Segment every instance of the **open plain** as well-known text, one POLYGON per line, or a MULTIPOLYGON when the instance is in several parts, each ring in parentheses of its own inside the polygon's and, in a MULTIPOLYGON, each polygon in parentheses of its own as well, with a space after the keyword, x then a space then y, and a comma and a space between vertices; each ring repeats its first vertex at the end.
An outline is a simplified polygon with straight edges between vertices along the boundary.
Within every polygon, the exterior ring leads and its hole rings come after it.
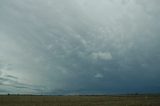
POLYGON ((123 96, 125 95, 117 96, 42 96, 24 95, 3 95, 1 96, 0 97, 0 106, 160 106, 160 95, 129 95, 123 96))

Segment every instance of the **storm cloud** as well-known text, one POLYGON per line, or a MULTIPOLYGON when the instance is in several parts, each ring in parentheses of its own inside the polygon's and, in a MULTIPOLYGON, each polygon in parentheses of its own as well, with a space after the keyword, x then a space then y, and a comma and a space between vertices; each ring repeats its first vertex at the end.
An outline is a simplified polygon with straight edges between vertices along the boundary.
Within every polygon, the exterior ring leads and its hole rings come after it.
POLYGON ((144 93, 149 93, 160 92, 160 34, 160 20, 160 9, 158 0, 88 0, 11 0, 1 0, 0 3, 0 93, 10 93, 61 94, 87 94, 100 93, 104 94, 113 93, 133 93, 137 92, 144 93), (6 86, 6 81, 11 86, 6 86))

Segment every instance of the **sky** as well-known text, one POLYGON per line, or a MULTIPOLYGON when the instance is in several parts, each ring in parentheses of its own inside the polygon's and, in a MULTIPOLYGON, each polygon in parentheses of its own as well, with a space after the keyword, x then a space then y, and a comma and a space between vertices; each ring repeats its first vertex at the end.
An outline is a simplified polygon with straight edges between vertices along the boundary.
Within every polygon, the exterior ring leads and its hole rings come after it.
POLYGON ((62 94, 66 95, 75 94, 103 94, 152 93, 160 93, 160 11, 160 0, 0 0, 0 94, 36 94, 57 95, 62 94))

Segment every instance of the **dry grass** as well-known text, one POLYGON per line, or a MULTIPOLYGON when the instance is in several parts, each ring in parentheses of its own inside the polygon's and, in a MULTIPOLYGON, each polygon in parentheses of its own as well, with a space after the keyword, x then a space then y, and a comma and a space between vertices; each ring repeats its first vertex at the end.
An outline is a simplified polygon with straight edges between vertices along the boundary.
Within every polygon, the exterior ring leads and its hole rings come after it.
POLYGON ((155 95, 156 96, 152 95, 148 96, 143 95, 135 96, 21 96, 11 95, 9 96, 0 96, 0 106, 160 106, 160 94, 159 96, 155 95))

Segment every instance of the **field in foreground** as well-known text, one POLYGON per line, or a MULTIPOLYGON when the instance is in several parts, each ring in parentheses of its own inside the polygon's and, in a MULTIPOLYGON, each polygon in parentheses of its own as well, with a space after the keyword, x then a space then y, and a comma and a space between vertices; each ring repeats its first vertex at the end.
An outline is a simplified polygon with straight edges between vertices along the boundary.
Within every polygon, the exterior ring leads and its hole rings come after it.
POLYGON ((152 95, 148 96, 146 95, 128 96, 24 96, 18 95, 20 96, 9 95, 11 96, 0 96, 0 106, 160 106, 160 95, 152 95))

